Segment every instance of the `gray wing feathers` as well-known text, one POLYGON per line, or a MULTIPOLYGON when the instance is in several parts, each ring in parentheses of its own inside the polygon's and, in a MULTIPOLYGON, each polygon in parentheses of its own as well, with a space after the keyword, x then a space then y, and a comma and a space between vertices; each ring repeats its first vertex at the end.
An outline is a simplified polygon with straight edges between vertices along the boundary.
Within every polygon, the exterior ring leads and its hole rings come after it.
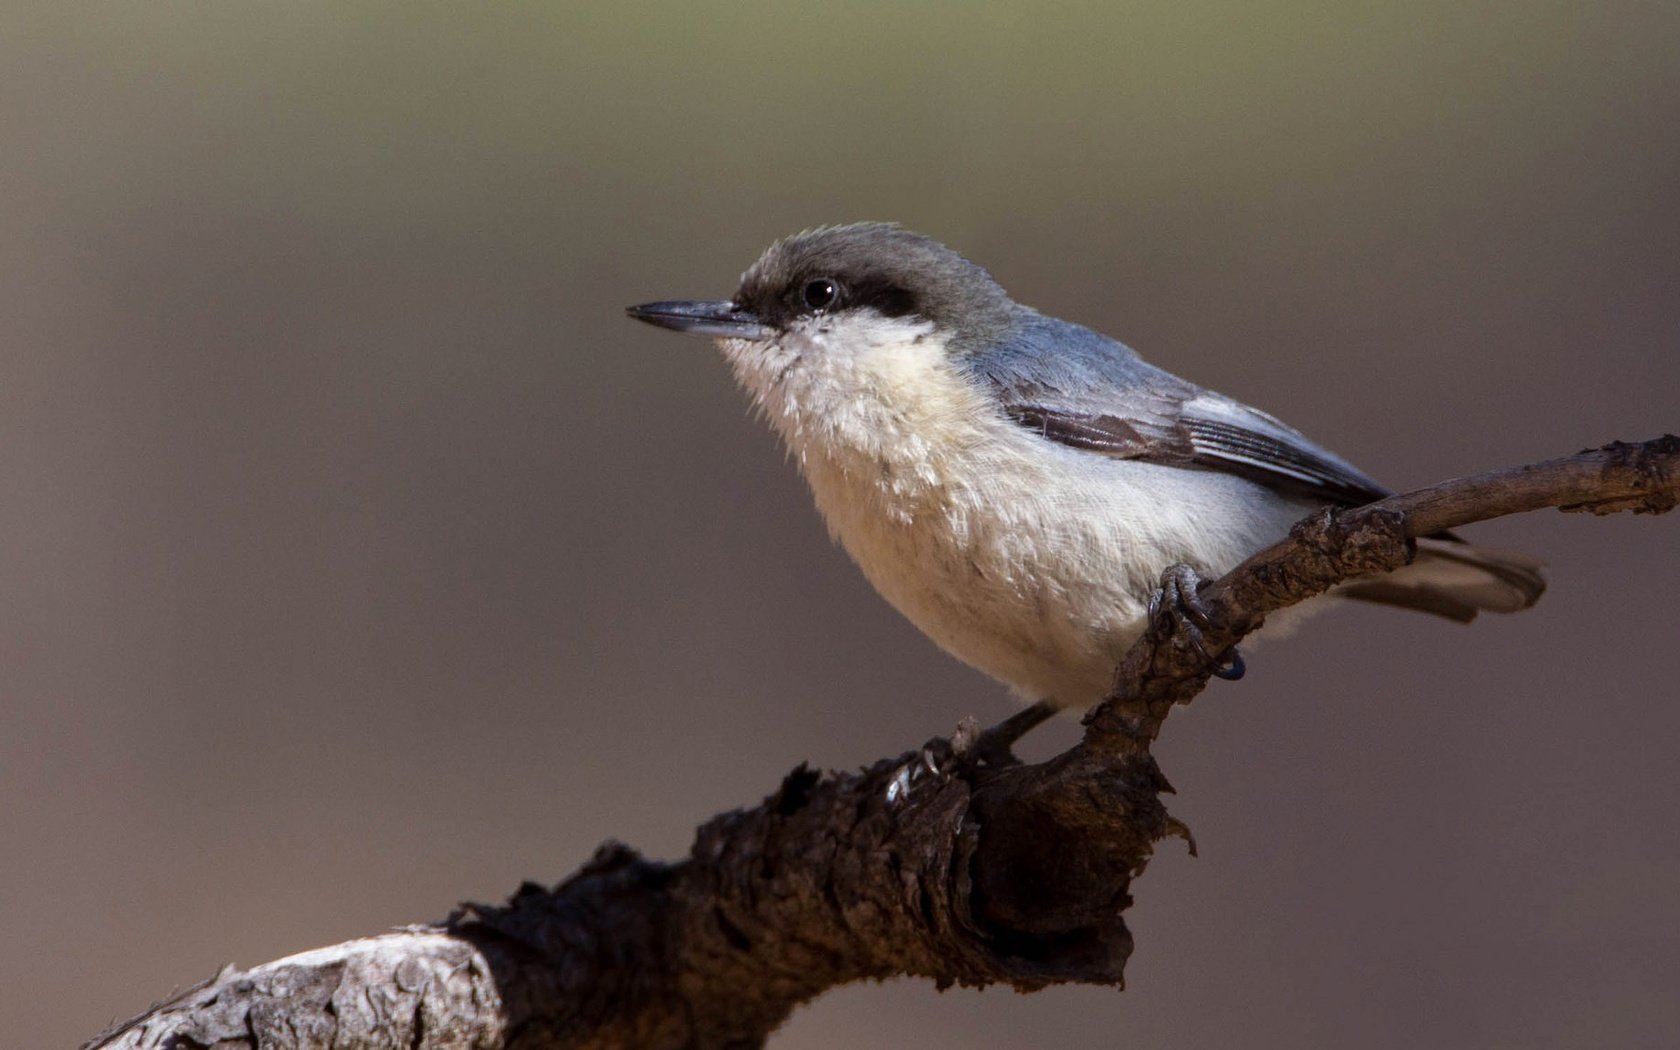
MULTIPOLYGON (((1023 310, 1013 337, 971 356, 963 363, 992 389, 1006 415, 1055 442, 1099 454, 1232 473, 1303 501, 1349 506, 1365 504, 1391 494, 1384 486, 1275 418, 1150 365, 1121 343, 1079 326, 1023 310)), ((1345 585, 1336 592, 1351 598, 1413 608, 1466 622, 1482 611, 1512 612, 1534 605, 1545 588, 1540 562, 1523 555, 1474 547, 1448 535, 1419 541, 1418 559, 1394 573, 1345 585)))
POLYGON ((1389 491, 1340 458, 1269 415, 1191 383, 1143 361, 1130 348, 1086 328, 1035 314, 1023 315, 1014 336, 967 360, 966 365, 991 386, 1009 417, 1052 440, 1100 454, 1238 474, 1290 496, 1312 501, 1356 505, 1383 497, 1389 491))

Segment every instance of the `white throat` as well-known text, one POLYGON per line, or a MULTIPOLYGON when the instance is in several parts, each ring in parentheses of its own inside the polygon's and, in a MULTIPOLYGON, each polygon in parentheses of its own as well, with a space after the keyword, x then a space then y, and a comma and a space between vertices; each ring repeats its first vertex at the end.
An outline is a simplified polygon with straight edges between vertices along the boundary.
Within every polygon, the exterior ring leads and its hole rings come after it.
POLYGON ((878 509, 900 518, 961 474, 951 473, 953 454, 973 448, 1002 416, 952 367, 944 341, 930 322, 914 318, 887 318, 871 310, 800 320, 775 342, 718 341, 737 378, 780 435, 810 482, 832 531, 839 531, 832 500, 866 495, 855 488, 869 489, 878 509), (834 482, 849 491, 836 492, 834 482))

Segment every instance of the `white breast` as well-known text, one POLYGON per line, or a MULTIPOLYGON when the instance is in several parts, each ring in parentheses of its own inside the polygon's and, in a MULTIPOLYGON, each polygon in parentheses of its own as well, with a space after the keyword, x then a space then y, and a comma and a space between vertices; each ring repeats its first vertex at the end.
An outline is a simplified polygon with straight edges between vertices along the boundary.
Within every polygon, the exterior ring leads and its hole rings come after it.
POLYGON ((720 343, 743 385, 760 405, 806 476, 829 529, 886 599, 949 653, 1013 686, 1023 696, 1083 708, 1106 694, 1115 661, 1140 631, 1147 600, 1165 566, 1183 560, 1205 572, 1220 572, 1284 533, 1302 510, 1237 477, 1106 458, 1054 444, 1009 421, 995 404, 952 366, 928 325, 865 315, 842 324, 819 317, 775 345, 730 340, 720 343))

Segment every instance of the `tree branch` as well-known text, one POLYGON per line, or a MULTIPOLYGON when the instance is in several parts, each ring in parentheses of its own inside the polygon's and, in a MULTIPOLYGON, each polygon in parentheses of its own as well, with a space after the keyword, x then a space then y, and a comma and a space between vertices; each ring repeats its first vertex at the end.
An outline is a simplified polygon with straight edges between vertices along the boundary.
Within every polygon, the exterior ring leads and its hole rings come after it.
POLYGON ((1174 704, 1192 700, 1208 682, 1210 662, 1277 611, 1354 577, 1394 569, 1411 559, 1415 538, 1489 518, 1547 507, 1603 512, 1663 513, 1680 501, 1680 439, 1672 435, 1640 444, 1620 443, 1535 465, 1458 479, 1352 510, 1320 512, 1297 525, 1289 537, 1199 590, 1200 645, 1192 644, 1184 617, 1162 611, 1120 663, 1112 696, 1089 715, 1079 744, 1035 766, 982 758, 973 726, 856 773, 818 775, 801 765, 759 807, 718 815, 699 829, 689 858, 674 864, 651 863, 621 844, 604 845, 587 865, 552 890, 528 883, 503 906, 470 905, 437 926, 409 928, 219 975, 90 1042, 88 1048, 441 1048, 754 1047, 802 1003, 831 987, 863 978, 916 974, 944 985, 1006 983, 1027 991, 1066 981, 1118 985, 1132 944, 1121 915, 1157 841, 1188 832, 1167 814, 1160 795, 1171 790, 1148 748, 1174 704))

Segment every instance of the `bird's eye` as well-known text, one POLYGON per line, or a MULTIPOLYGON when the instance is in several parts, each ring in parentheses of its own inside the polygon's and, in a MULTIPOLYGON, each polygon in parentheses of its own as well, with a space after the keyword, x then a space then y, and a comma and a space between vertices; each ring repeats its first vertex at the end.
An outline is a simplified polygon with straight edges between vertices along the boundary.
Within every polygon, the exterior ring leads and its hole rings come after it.
POLYGON ((802 290, 802 298, 806 307, 814 312, 820 312, 830 308, 836 304, 840 296, 840 287, 834 279, 824 277, 809 281, 802 290))

